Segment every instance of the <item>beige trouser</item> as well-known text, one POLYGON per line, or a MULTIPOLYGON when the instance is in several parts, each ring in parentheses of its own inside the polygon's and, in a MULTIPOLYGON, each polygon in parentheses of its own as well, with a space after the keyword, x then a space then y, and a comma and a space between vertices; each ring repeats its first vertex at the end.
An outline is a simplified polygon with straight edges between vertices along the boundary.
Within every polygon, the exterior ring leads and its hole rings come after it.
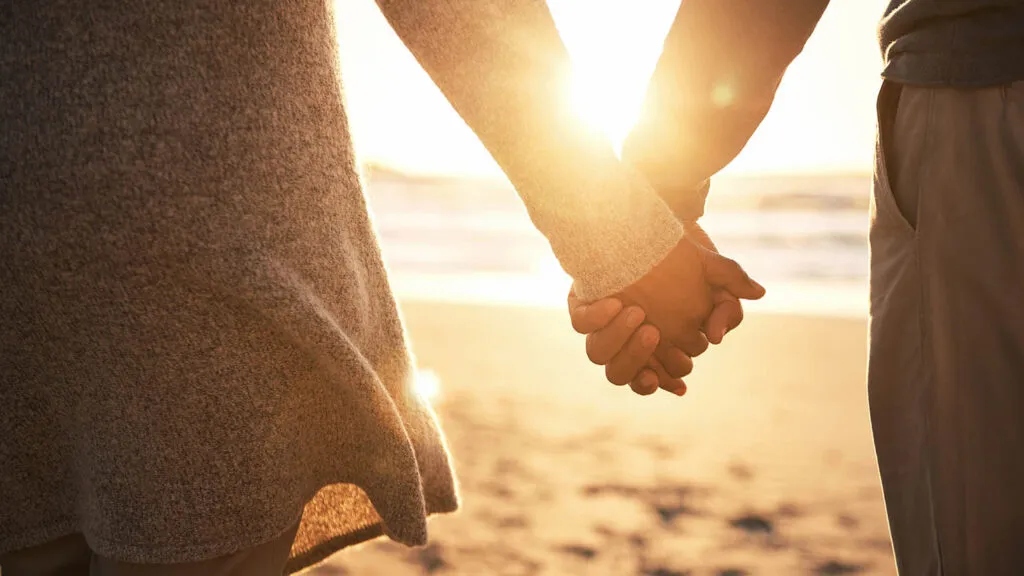
POLYGON ((122 563, 94 554, 81 534, 69 535, 41 545, 0 555, 0 576, 281 576, 298 528, 297 524, 292 528, 270 542, 225 556, 204 561, 181 564, 149 565, 122 563))
POLYGON ((879 97, 879 137, 871 231, 871 331, 869 393, 873 432, 892 537, 901 576, 1024 576, 1024 83, 968 91, 885 84, 879 97))

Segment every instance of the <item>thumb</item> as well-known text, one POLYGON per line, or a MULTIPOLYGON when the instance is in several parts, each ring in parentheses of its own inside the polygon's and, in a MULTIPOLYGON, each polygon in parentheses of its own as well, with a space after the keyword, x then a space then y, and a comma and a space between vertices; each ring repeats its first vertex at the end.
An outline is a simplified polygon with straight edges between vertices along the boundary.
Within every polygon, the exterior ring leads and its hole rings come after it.
POLYGON ((708 284, 714 287, 723 288, 738 298, 756 300, 764 296, 765 290, 762 286, 750 278, 738 263, 717 253, 704 249, 702 255, 705 277, 708 284))
POLYGON ((729 292, 723 289, 715 289, 712 294, 714 306, 705 323, 704 330, 710 343, 717 345, 721 344, 726 334, 737 327, 742 322, 744 315, 742 305, 738 299, 729 292))

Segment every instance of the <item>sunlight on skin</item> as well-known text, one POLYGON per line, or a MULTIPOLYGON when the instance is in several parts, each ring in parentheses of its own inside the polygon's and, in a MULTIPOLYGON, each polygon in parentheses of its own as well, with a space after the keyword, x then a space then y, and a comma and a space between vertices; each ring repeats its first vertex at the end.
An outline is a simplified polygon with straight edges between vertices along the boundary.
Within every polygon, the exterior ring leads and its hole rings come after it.
MULTIPOLYGON (((780 89, 773 109, 744 152, 725 171, 748 173, 780 172, 869 171, 874 131, 874 96, 881 62, 874 32, 886 0, 860 0, 846 3, 832 3, 803 56, 798 58, 780 89)), ((498 167, 397 38, 371 0, 334 0, 349 116, 361 159, 423 174, 502 176, 498 167)), ((549 0, 549 6, 574 63, 573 109, 592 126, 600 129, 617 148, 634 122, 663 42, 680 0, 549 0)), ((725 105, 736 96, 724 85, 711 96, 725 105)))
MULTIPOLYGON (((775 106, 750 144, 723 172, 755 173, 766 172, 867 171, 870 167, 874 127, 874 93, 877 88, 880 65, 875 36, 875 22, 884 7, 884 0, 832 5, 808 45, 808 50, 797 58, 783 82, 775 106)), ((618 151, 638 117, 647 85, 658 59, 664 39, 680 4, 678 0, 646 0, 638 3, 621 0, 547 0, 574 65, 573 94, 575 111, 590 125, 604 132, 618 151)), ((737 98, 734 84, 717 85, 710 96, 713 103, 726 108, 737 98)))
POLYGON ((720 84, 722 85, 715 86, 711 95, 711 100, 717 107, 727 107, 732 104, 735 98, 735 90, 731 85, 725 84, 720 84))
MULTIPOLYGON (((874 133, 874 98, 881 63, 874 31, 887 0, 859 0, 831 5, 803 55, 796 59, 780 88, 771 112, 738 158, 722 171, 733 174, 867 172, 871 168, 874 133)), ((337 11, 336 18, 347 111, 360 162, 377 163, 419 175, 503 177, 501 170, 391 30, 372 0, 333 0, 337 11)), ((637 118, 646 88, 680 0, 547 0, 574 64, 569 106, 587 124, 603 133, 617 150, 637 118)), ((509 276, 478 274, 455 278, 444 274, 405 274, 393 279, 401 297, 461 302, 465 300, 563 307, 570 281, 551 254, 543 254, 529 273, 509 276)), ((787 290, 773 282, 768 298, 750 307, 789 310, 794 302, 805 302, 816 290, 787 290)), ((735 102, 737 85, 716 85, 710 97, 724 107, 735 102)), ((437 395, 440 381, 429 370, 421 380, 426 395, 437 395)), ((842 291, 844 300, 860 305, 865 299, 860 286, 842 291)))

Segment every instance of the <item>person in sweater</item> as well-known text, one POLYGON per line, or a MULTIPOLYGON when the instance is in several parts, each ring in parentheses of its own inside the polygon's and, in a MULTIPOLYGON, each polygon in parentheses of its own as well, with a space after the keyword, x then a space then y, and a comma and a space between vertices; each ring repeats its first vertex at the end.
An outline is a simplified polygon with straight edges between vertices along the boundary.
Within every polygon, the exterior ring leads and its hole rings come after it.
MULTIPOLYGON (((1024 309, 1018 301, 1024 290, 1024 67, 1024 2, 1017 0, 891 0, 880 26, 885 78, 878 99, 878 129, 871 229, 869 404, 876 451, 897 566, 902 576, 1006 576, 1024 574, 1024 496, 1024 323, 1024 309)), ((772 104, 773 95, 789 62, 799 53, 826 6, 827 0, 686 0, 679 11, 650 85, 643 119, 627 143, 624 155, 661 193, 688 228, 702 216, 708 179, 738 153, 772 104), (713 96, 728 93, 728 102, 713 96)), ((614 299, 585 304, 571 294, 570 308, 576 328, 588 335, 588 352, 619 384, 643 378, 649 384, 636 390, 650 394, 654 380, 675 391, 681 385, 655 370, 666 349, 633 345, 639 335, 620 321, 630 310, 614 299)), ((710 325, 704 327, 713 343, 720 341, 727 324, 710 325)))
MULTIPOLYGON (((343 104, 330 4, 321 0, 208 2, 158 0, 145 3, 39 0, 0 7, 0 430, 0 568, 4 576, 83 575, 103 576, 266 575, 299 571, 343 547, 384 534, 409 546, 426 543, 426 516, 456 510, 458 500, 445 442, 429 406, 412 390, 413 364, 363 196, 343 104)), ((620 162, 607 142, 578 124, 564 108, 569 60, 546 6, 541 0, 379 0, 378 5, 400 37, 501 165, 582 297, 589 300, 615 295, 642 305, 665 341, 693 356, 708 345, 698 327, 713 305, 710 295, 691 297, 709 282, 741 297, 759 297, 762 291, 732 262, 690 240, 673 212, 644 179, 620 162)))

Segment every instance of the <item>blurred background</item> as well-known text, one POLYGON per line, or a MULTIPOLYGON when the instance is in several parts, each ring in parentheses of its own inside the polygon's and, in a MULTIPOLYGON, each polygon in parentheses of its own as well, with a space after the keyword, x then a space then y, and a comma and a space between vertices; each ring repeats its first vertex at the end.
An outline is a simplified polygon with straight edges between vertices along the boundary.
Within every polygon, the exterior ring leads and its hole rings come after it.
MULTIPOLYGON (((791 66, 765 121, 740 156, 714 179, 704 224, 722 252, 736 259, 769 290, 765 300, 751 305, 743 327, 699 359, 685 399, 662 393, 641 399, 604 381, 602 369, 586 362, 583 338, 571 332, 564 309, 569 282, 495 163, 390 29, 372 0, 335 0, 343 79, 350 119, 378 234, 420 367, 419 389, 435 406, 452 448, 464 503, 459 514, 431 519, 432 545, 415 551, 378 541, 341 553, 316 574, 625 574, 654 576, 772 574, 895 574, 871 444, 865 389, 868 206, 880 57, 875 33, 885 0, 833 1, 803 53, 791 66)), ((618 147, 631 127, 679 0, 547 0, 574 62, 573 92, 575 109, 618 147)))

